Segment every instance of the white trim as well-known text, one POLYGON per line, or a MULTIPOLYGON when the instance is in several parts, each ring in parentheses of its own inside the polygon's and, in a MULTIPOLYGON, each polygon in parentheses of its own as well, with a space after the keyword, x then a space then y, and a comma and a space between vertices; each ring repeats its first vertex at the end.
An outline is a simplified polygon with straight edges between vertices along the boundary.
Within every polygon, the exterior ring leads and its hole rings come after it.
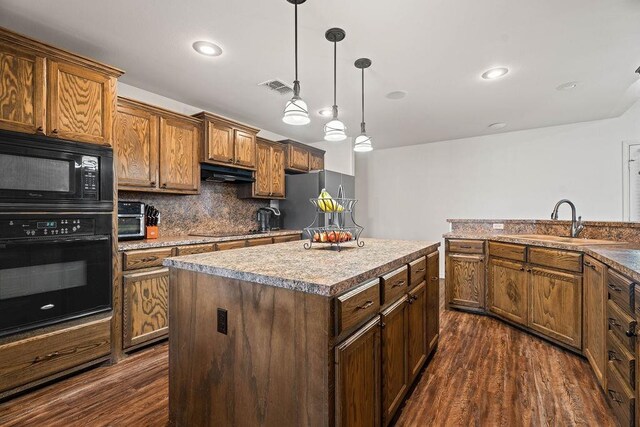
POLYGON ((623 184, 622 188, 623 194, 623 221, 630 221, 630 191, 629 178, 630 180, 629 171, 630 147, 633 145, 640 145, 640 141, 622 141, 622 164, 623 184))

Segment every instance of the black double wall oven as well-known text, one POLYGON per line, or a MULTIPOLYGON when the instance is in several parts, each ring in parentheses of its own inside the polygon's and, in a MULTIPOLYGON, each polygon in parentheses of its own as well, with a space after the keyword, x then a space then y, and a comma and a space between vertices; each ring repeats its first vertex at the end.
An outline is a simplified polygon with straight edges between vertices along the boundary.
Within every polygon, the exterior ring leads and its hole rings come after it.
POLYGON ((113 198, 113 154, 110 148, 65 141, 44 137, 0 132, 0 337, 80 317, 111 310, 112 298, 112 220, 113 198))

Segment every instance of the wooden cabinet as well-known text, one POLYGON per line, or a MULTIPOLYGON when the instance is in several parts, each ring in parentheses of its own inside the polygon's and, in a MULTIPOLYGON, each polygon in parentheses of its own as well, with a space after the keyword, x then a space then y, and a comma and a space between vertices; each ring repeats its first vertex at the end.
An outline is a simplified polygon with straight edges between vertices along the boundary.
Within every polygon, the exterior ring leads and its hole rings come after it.
POLYGON ((17 49, 0 41, 0 129, 26 133, 45 133, 45 81, 44 77, 45 69, 45 61, 43 57, 26 50, 17 49))
POLYGON ((123 309, 123 346, 127 348, 151 341, 151 340, 167 336, 168 330, 168 294, 169 272, 168 268, 158 268, 149 270, 123 274, 123 281, 124 302, 123 309))
POLYGON ((285 149, 281 144, 258 138, 256 144, 256 163, 255 182, 241 187, 239 191, 239 196, 243 198, 254 198, 281 199, 285 197, 285 171, 284 167, 285 153, 285 149))
POLYGON ((314 147, 291 140, 278 141, 286 146, 285 170, 290 173, 306 173, 312 171, 324 170, 324 159, 325 151, 318 149, 314 147))
POLYGON ((488 310, 498 316, 518 324, 526 326, 528 322, 528 295, 529 291, 528 278, 528 274, 523 263, 491 258, 489 265, 490 272, 488 290, 488 310))
POLYGON ((138 188, 156 188, 158 177, 158 150, 159 146, 158 131, 158 116, 121 98, 119 99, 114 129, 114 135, 119 189, 138 188))
POLYGON ((480 255, 462 254, 453 254, 449 253, 446 258, 447 268, 446 280, 447 300, 449 306, 478 309, 483 309, 485 305, 485 271, 484 256, 480 255))
POLYGON ((408 333, 409 323, 407 298, 405 297, 393 304, 381 313, 381 322, 382 331, 381 335, 382 349, 382 425, 387 426, 400 405, 409 385, 408 346, 408 333))
POLYGON ((200 156, 202 162, 252 170, 255 170, 257 162, 256 157, 257 148, 256 145, 256 137, 258 130, 226 119, 207 112, 201 112, 194 116, 204 122, 204 141, 200 156))
POLYGON ((199 120, 133 100, 120 97, 114 127, 114 134, 119 190, 186 194, 198 194, 200 186, 200 154, 201 136, 199 120))
POLYGON ((408 303, 409 301, 408 316, 408 363, 410 382, 415 379, 426 360, 429 352, 429 343, 427 337, 427 282, 424 281, 409 292, 408 303))
POLYGON ((87 59, 16 34, 0 28, 0 128, 18 132, 43 134, 68 140, 112 146, 112 130, 115 111, 116 79, 122 74, 121 70, 87 59))
POLYGON ((197 124, 185 119, 160 117, 160 145, 159 174, 160 188, 164 190, 176 190, 196 193, 199 189, 200 181, 199 159, 199 128, 197 124))
POLYGON ((579 350, 582 348, 582 277, 576 274, 560 272, 544 268, 533 267, 530 271, 529 320, 529 328, 555 340, 579 350))
POLYGON ((583 304, 584 308, 583 321, 583 331, 584 337, 583 352, 590 364, 601 386, 604 386, 604 379, 607 359, 606 352, 606 304, 607 296, 606 279, 607 269, 605 265, 590 257, 585 256, 584 261, 584 268, 583 283, 584 297, 583 304))
POLYGON ((438 343, 439 335, 439 319, 440 305, 439 252, 437 251, 427 255, 427 265, 426 280, 427 284, 426 307, 426 317, 427 315, 426 331, 428 347, 428 354, 431 354, 435 349, 438 343))
POLYGON ((379 320, 376 318, 366 324, 342 343, 335 347, 335 403, 336 425, 341 427, 380 426, 380 392, 381 374, 380 351, 380 331, 379 320))

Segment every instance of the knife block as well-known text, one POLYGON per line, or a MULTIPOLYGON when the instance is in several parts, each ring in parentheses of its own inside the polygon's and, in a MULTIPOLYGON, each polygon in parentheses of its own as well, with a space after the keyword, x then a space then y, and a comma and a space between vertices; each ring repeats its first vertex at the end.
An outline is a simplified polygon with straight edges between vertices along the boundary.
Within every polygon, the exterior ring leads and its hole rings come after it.
POLYGON ((148 239, 157 239, 159 236, 159 227, 157 226, 146 226, 145 238, 148 239))

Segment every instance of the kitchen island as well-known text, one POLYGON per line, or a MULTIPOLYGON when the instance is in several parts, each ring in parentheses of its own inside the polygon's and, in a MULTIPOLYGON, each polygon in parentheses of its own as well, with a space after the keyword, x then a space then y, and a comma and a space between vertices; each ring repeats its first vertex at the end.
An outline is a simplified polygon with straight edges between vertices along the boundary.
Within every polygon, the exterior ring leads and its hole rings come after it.
POLYGON ((345 246, 341 252, 324 249, 305 250, 302 241, 165 259, 164 265, 170 268, 169 314, 170 318, 169 381, 170 421, 172 425, 330 426, 335 425, 388 425, 431 353, 436 349, 438 334, 438 243, 367 239, 364 248, 345 246))

